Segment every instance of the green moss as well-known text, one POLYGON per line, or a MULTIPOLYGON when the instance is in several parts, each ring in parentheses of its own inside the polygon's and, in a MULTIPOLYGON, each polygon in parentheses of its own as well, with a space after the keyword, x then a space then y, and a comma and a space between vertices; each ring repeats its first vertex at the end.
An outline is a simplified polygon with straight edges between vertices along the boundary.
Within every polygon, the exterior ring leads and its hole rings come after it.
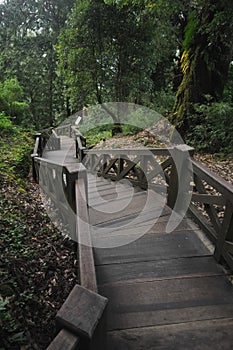
POLYGON ((190 13, 188 20, 188 22, 185 29, 185 38, 183 42, 183 48, 184 50, 188 50, 194 41, 195 33, 198 27, 198 23, 199 23, 196 11, 194 11, 190 13))

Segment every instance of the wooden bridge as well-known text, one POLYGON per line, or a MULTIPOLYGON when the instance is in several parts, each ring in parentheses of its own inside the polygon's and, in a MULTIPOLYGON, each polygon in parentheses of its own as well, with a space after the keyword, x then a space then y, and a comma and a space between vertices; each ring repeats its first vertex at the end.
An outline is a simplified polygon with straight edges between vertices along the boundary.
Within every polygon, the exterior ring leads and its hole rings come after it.
POLYGON ((75 129, 68 125, 55 130, 49 139, 42 134, 37 134, 34 152, 32 156, 34 176, 50 199, 55 203, 55 209, 74 239, 78 241, 78 248, 80 284, 75 287, 57 315, 57 335, 48 350, 60 349, 157 350, 185 349, 206 350, 212 349, 231 350, 233 345, 233 287, 231 281, 231 272, 233 268, 233 187, 192 158, 193 150, 187 146, 159 149, 136 149, 90 150, 86 149, 85 138, 75 129), (184 211, 186 204, 188 210, 185 216, 184 211))

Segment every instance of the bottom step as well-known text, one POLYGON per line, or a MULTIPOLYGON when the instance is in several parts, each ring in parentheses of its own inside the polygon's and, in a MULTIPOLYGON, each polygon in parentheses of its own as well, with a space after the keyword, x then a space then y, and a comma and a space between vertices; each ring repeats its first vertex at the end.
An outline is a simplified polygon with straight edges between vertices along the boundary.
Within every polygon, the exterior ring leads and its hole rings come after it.
POLYGON ((191 349, 200 350, 231 350, 233 346, 233 319, 219 319, 215 320, 194 322, 153 327, 139 328, 121 331, 108 332, 108 349, 111 350, 183 350, 191 349))

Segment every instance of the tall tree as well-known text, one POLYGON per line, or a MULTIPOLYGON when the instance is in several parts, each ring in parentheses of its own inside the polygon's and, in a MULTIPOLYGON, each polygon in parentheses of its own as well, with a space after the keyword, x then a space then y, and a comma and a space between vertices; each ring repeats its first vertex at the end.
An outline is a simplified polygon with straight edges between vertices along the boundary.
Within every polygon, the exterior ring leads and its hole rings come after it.
POLYGON ((103 0, 77 1, 70 19, 65 30, 60 37, 60 45, 59 49, 60 59, 60 65, 67 87, 67 93, 70 98, 71 105, 73 109, 80 109, 84 104, 101 103, 108 101, 131 101, 141 103, 143 102, 143 98, 151 89, 152 82, 151 77, 151 73, 155 68, 158 59, 157 55, 153 55, 155 49, 151 44, 153 32, 153 23, 148 15, 144 12, 144 8, 139 5, 126 5, 119 7, 114 4, 107 4, 103 0))
POLYGON ((56 50, 57 38, 66 20, 67 13, 71 10, 73 4, 73 0, 62 1, 60 0, 53 0, 39 1, 30 0, 26 2, 23 0, 9 0, 0 6, 0 65, 1 81, 16 76, 23 87, 33 116, 35 126, 39 128, 51 125, 60 117, 63 110, 62 84, 57 73, 57 54, 56 50))
POLYGON ((226 0, 220 0, 216 1, 208 0, 199 0, 195 10, 190 14, 188 23, 185 30, 185 37, 183 45, 183 51, 181 63, 183 78, 178 90, 174 107, 172 120, 184 135, 189 128, 190 122, 189 115, 193 113, 193 107, 195 103, 204 103, 208 101, 219 101, 222 97, 225 84, 226 84, 229 65, 232 59, 233 37, 233 24, 232 20, 233 12, 233 3, 226 0))

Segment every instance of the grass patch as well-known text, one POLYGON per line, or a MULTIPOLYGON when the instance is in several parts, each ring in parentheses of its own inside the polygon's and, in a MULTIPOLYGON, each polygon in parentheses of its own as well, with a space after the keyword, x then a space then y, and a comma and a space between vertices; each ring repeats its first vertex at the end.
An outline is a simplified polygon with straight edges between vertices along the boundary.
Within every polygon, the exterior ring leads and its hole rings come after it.
POLYGON ((109 124, 107 125, 102 125, 95 128, 91 129, 86 132, 84 136, 86 137, 87 143, 87 147, 90 148, 94 147, 95 145, 101 141, 108 139, 112 137, 112 132, 113 124, 109 124))
MULTIPOLYGON (((101 141, 112 138, 112 131, 114 127, 114 124, 110 124, 106 125, 102 125, 85 132, 85 136, 87 140, 87 147, 92 148, 101 141)), ((122 131, 122 135, 125 136, 131 135, 135 135, 141 131, 142 131, 142 129, 136 126, 128 124, 123 124, 121 125, 122 131)))

